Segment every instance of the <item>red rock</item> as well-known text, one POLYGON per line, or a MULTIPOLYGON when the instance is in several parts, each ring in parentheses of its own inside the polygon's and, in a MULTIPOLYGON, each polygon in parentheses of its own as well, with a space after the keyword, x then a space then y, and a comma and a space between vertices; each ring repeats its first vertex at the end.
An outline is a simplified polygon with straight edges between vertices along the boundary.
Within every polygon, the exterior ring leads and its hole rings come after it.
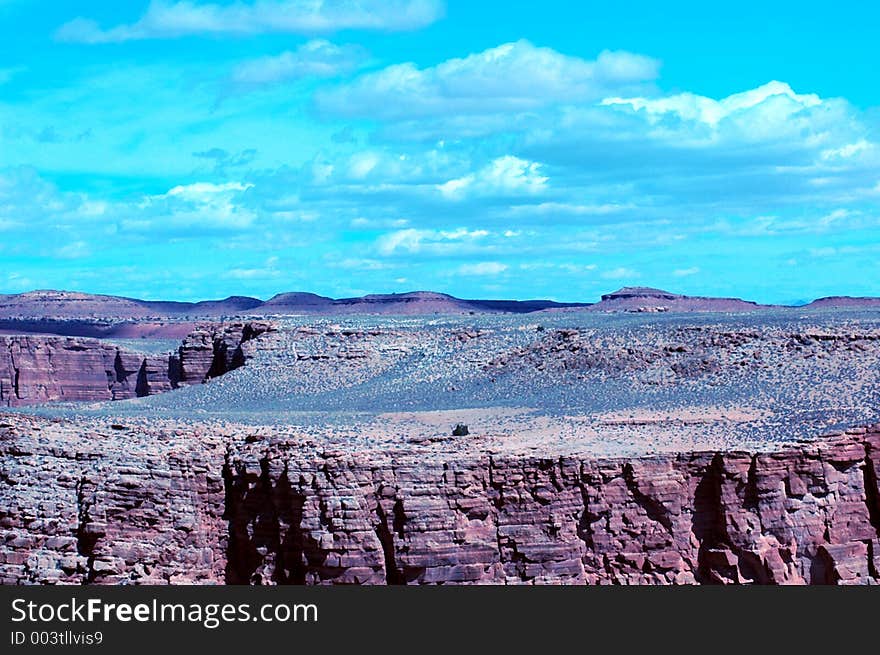
POLYGON ((140 431, 85 430, 79 425, 11 415, 0 433, 0 449, 5 481, 0 517, 0 580, 4 583, 66 583, 451 584, 877 584, 880 549, 880 492, 876 467, 880 461, 880 427, 783 447, 775 452, 686 453, 630 459, 577 456, 550 458, 515 455, 457 454, 436 462, 413 451, 323 455, 300 442, 248 442, 240 435, 157 426, 140 431))
POLYGON ((127 351, 96 339, 38 335, 0 336, 0 406, 16 406, 53 401, 93 401, 118 400, 160 393, 175 388, 181 384, 201 383, 244 364, 250 355, 245 343, 270 330, 267 323, 248 322, 211 325, 198 329, 186 338, 176 354, 160 356, 144 355, 127 351))

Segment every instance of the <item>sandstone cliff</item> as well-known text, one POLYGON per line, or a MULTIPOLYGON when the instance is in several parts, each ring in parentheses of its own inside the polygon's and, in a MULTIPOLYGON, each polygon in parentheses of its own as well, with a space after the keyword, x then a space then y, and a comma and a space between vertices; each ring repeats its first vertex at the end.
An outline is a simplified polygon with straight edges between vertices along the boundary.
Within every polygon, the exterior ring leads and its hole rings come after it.
POLYGON ((0 416, 0 453, 0 584, 64 583, 69 584, 130 584, 207 583, 223 581, 226 522, 222 519, 224 493, 222 476, 216 466, 222 455, 210 438, 189 434, 185 440, 169 429, 166 433, 135 434, 119 425, 96 427, 87 433, 63 423, 49 423, 23 416, 0 416))
POLYGON ((880 425, 764 453, 710 452, 622 459, 583 456, 545 457, 472 453, 427 455, 415 447, 397 452, 350 454, 327 452, 289 438, 266 441, 242 433, 192 432, 155 426, 141 431, 99 430, 84 434, 72 425, 17 420, 0 429, 3 471, 0 517, 0 580, 4 583, 65 582, 75 583, 458 584, 685 584, 746 583, 769 584, 880 584, 880 425))
POLYGON ((248 341, 270 329, 266 323, 230 323, 199 328, 187 336, 177 352, 167 355, 147 355, 131 352, 99 340, 82 338, 28 335, 16 336, 0 336, 0 406, 16 406, 52 401, 97 401, 125 399, 160 393, 185 384, 201 383, 242 365, 249 354, 248 341))
POLYGON ((814 443, 806 443, 771 453, 697 453, 636 459, 540 458, 511 455, 451 458, 432 465, 416 455, 381 460, 330 455, 307 461, 283 450, 257 458, 254 454, 233 460, 228 474, 230 534, 227 571, 229 582, 360 583, 450 583, 681 584, 706 583, 813 584, 880 583, 880 492, 880 426, 814 443))

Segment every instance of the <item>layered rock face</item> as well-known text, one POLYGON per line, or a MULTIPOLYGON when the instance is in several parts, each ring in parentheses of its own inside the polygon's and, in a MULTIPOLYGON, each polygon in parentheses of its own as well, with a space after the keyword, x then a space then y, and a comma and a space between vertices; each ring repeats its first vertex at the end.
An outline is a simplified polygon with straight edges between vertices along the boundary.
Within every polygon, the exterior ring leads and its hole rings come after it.
POLYGON ((211 436, 176 431, 135 433, 118 426, 96 426, 89 434, 62 424, 49 424, 22 416, 8 417, 15 425, 0 423, 0 584, 182 584, 223 582, 227 525, 223 516, 224 486, 218 462, 222 462, 223 452, 211 436))
POLYGON ((187 337, 177 352, 170 355, 145 355, 131 352, 95 339, 28 335, 18 336, 0 336, 0 406, 17 406, 52 401, 97 401, 125 399, 160 393, 185 384, 200 383, 242 365, 250 355, 248 341, 270 329, 265 323, 232 323, 211 326, 196 330, 187 337))
POLYGON ((0 454, 3 458, 0 512, 0 579, 1 583, 466 584, 880 584, 880 425, 767 453, 696 453, 629 459, 471 454, 437 456, 417 451, 361 454, 316 453, 313 447, 285 440, 267 444, 242 432, 184 430, 158 424, 140 431, 105 425, 85 434, 76 425, 15 417, 15 424, 0 425, 0 454))
POLYGON ((880 491, 880 425, 871 429, 768 453, 703 453, 635 459, 614 459, 465 456, 438 461, 417 456, 357 458, 331 454, 304 460, 283 447, 258 457, 256 453, 232 456, 227 465, 227 516, 230 522, 227 579, 229 583, 506 584, 692 584, 696 583, 821 584, 880 584, 880 491))
POLYGON ((187 337, 179 349, 179 384, 199 384, 242 366, 254 354, 254 345, 251 340, 271 330, 268 323, 249 322, 217 325, 210 325, 192 332, 187 337))

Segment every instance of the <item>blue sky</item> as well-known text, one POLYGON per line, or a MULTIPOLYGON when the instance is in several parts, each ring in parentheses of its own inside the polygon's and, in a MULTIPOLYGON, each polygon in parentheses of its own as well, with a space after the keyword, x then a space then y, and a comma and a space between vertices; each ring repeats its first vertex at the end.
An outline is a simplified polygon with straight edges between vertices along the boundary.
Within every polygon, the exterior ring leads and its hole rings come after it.
POLYGON ((590 300, 623 285, 651 285, 681 292, 787 302, 834 294, 880 295, 880 57, 876 50, 880 9, 863 2, 743 2, 727 6, 693 2, 468 2, 432 0, 302 0, 103 2, 0 0, 0 294, 57 287, 149 298, 187 299, 306 290, 334 296, 431 288, 461 296, 590 300))

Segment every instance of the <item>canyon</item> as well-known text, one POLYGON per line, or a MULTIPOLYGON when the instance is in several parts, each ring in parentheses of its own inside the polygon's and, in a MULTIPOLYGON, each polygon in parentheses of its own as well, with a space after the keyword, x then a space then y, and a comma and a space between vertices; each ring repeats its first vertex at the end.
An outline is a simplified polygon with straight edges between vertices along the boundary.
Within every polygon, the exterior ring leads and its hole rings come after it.
POLYGON ((653 290, 635 289, 607 299, 634 309, 604 313, 578 307, 516 314, 274 316, 270 319, 188 322, 182 339, 98 338, 25 333, 0 335, 0 584, 360 584, 379 585, 470 584, 681 585, 685 584, 880 585, 880 387, 880 317, 866 308, 677 313, 638 311, 653 290))

